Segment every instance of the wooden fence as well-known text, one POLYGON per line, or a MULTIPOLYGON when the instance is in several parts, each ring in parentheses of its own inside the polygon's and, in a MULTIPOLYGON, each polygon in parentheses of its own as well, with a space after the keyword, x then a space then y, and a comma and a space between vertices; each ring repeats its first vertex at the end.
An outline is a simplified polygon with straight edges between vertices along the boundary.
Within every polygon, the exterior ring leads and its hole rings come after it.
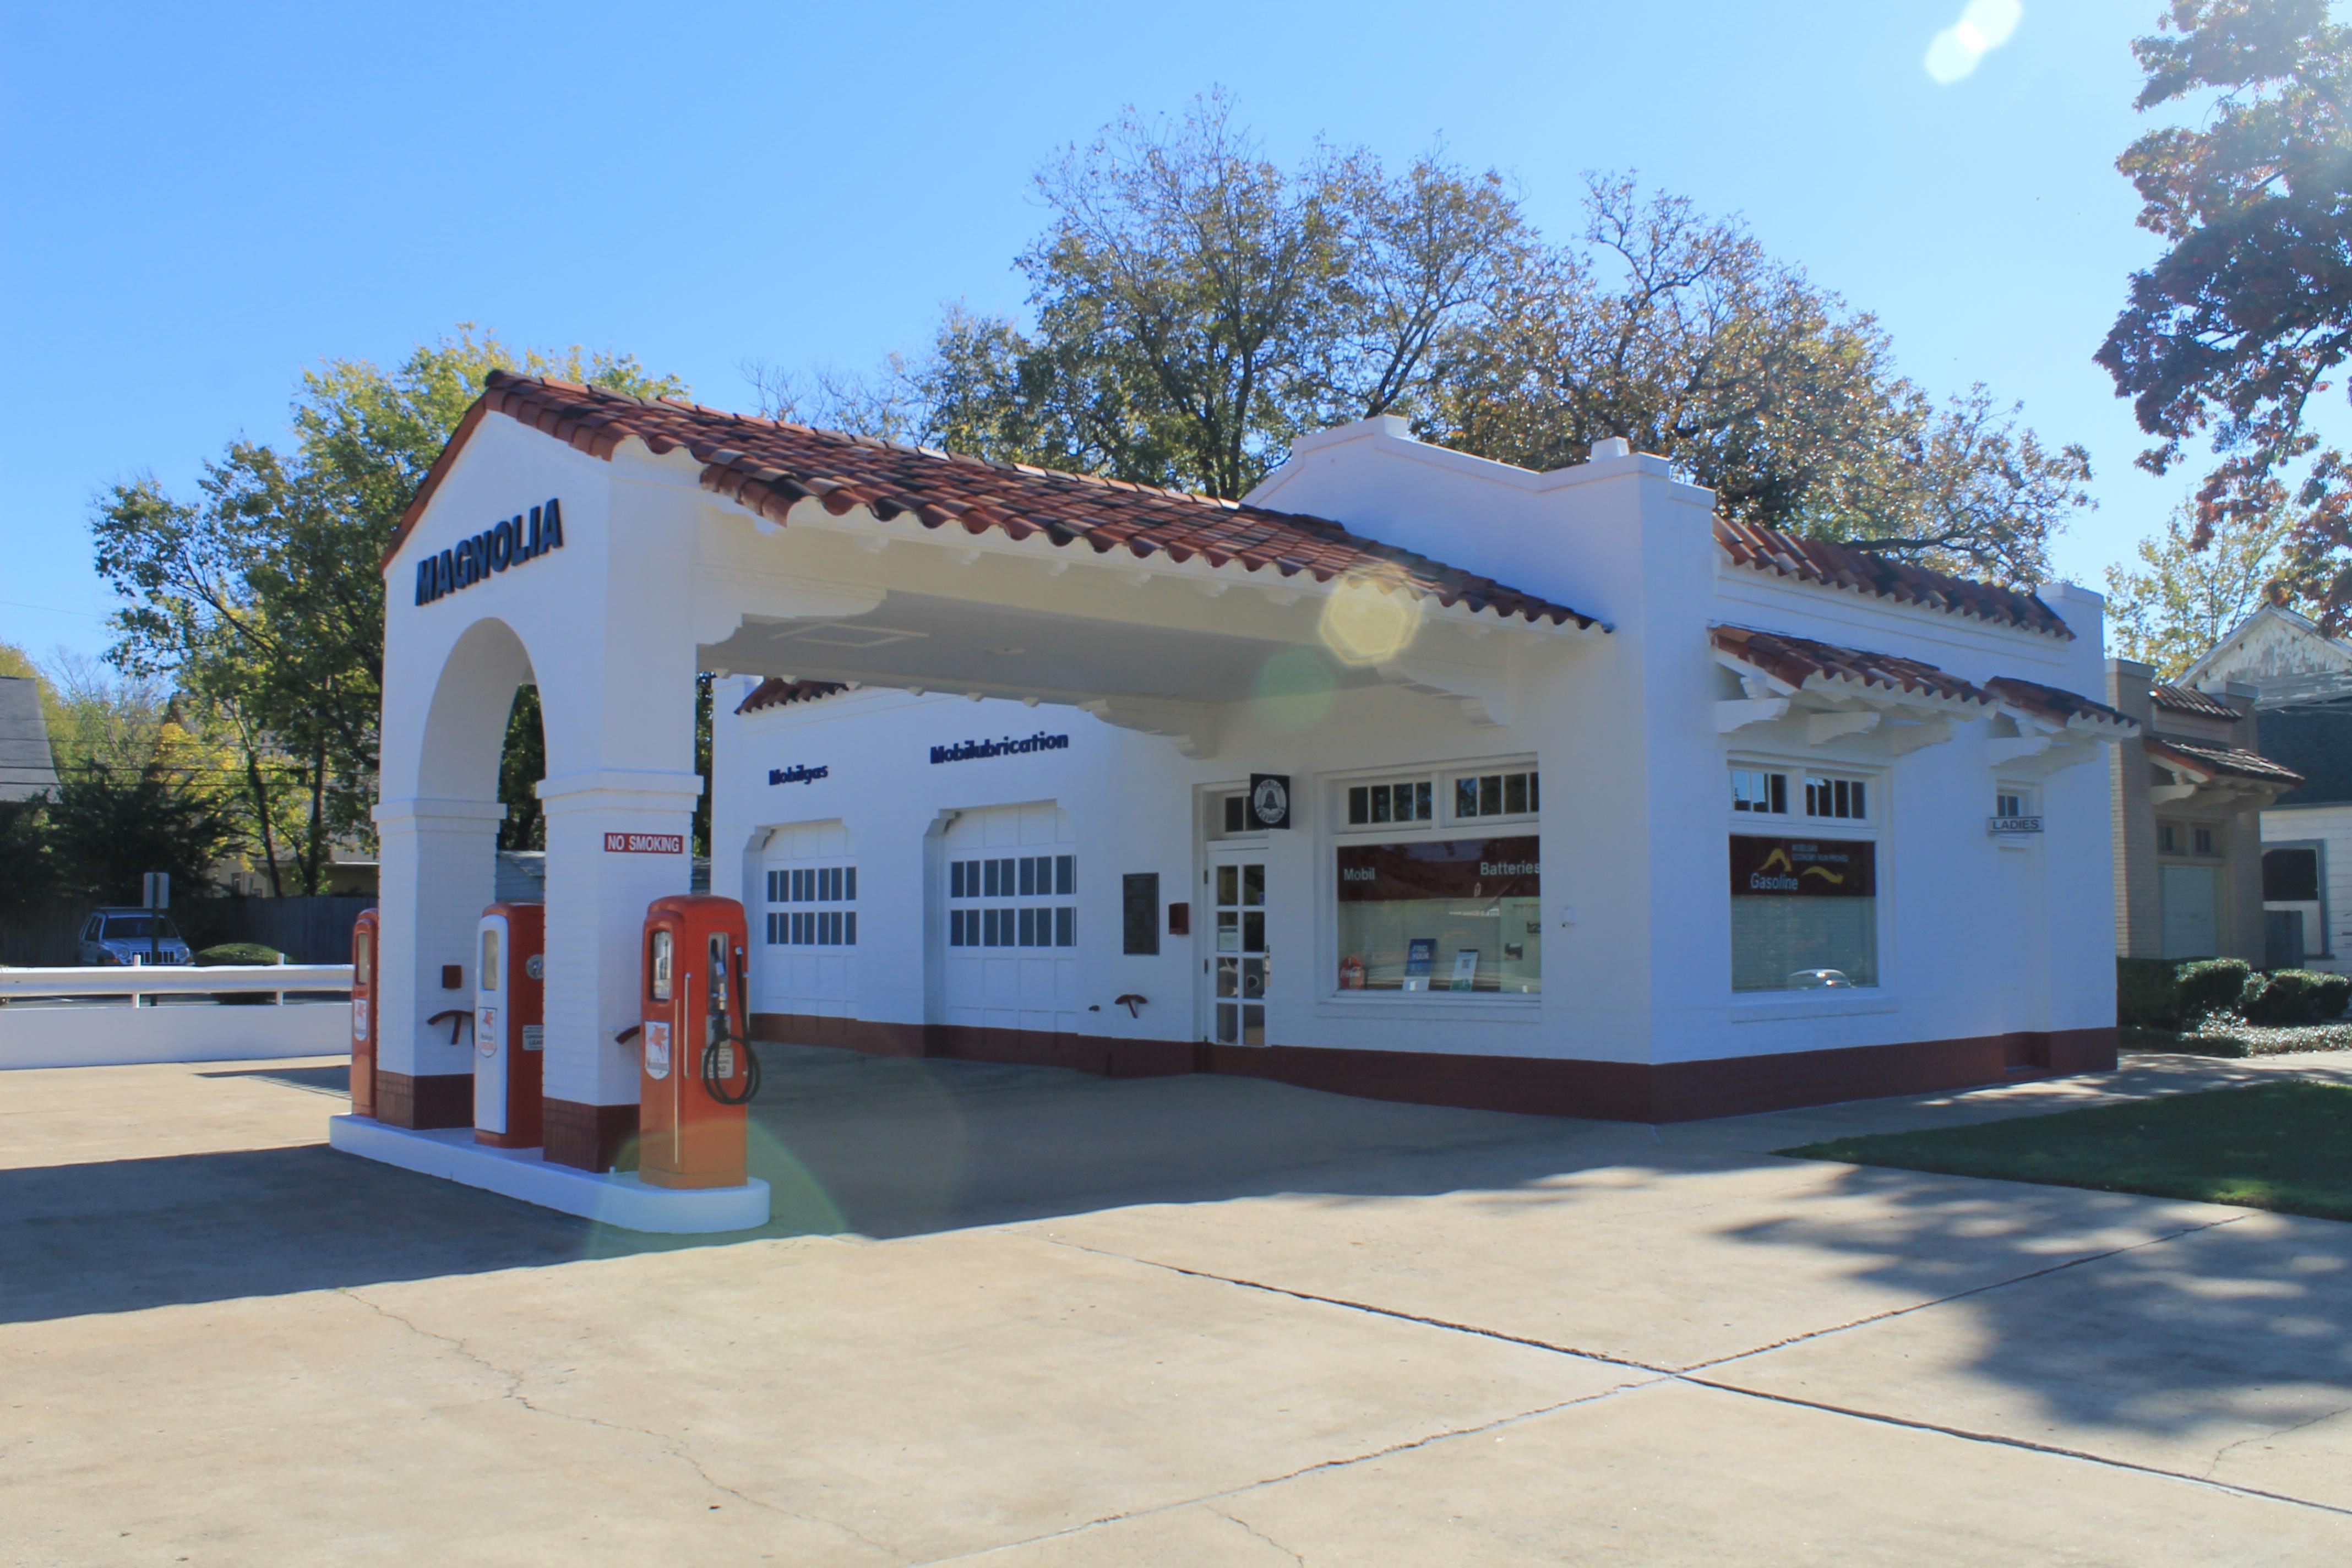
MULTIPOLYGON (((276 899, 226 897, 194 900, 176 904, 170 914, 195 952, 227 942, 256 942, 283 952, 290 963, 350 963, 351 933, 358 915, 377 902, 373 895, 341 896, 324 895, 276 899)), ((0 963, 16 967, 70 966, 79 963, 79 932, 96 902, 87 900, 49 900, 0 917, 0 963)))

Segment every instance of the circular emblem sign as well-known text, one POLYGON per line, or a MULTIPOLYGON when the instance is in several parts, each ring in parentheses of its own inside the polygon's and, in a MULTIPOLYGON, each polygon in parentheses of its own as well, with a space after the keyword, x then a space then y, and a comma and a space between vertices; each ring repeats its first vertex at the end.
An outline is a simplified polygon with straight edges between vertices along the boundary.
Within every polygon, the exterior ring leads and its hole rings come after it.
POLYGON ((1254 782, 1250 798, 1253 815, 1259 826, 1269 827, 1284 826, 1286 822, 1289 807, 1287 789, 1284 780, 1271 775, 1262 775, 1254 782))
POLYGON ((544 977, 545 960, 543 954, 534 953, 528 958, 525 966, 527 976, 533 981, 541 981, 544 977))

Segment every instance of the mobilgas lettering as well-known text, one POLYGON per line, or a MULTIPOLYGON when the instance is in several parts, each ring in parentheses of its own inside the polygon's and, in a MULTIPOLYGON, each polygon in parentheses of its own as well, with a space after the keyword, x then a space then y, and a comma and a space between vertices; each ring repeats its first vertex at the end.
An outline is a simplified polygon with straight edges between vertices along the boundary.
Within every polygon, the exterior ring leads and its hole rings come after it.
POLYGON ((991 741, 971 741, 930 748, 929 760, 933 764, 1067 749, 1070 742, 1068 734, 1053 735, 1041 731, 1025 739, 1007 737, 991 741))
POLYGON ((414 602, 420 606, 561 547, 563 542, 560 500, 552 498, 543 504, 495 522, 492 526, 417 563, 414 602))
POLYGON ((811 783, 829 777, 829 765, 810 766, 796 763, 793 767, 770 770, 768 783, 772 785, 811 783))

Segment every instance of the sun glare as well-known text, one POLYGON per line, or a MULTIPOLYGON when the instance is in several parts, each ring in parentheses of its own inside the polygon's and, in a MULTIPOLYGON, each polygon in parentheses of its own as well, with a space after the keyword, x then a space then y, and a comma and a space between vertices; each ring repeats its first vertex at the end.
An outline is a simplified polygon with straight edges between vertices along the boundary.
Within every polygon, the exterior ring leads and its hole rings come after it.
POLYGON ((1927 73, 1938 84, 1949 84, 1972 74, 1985 54, 2007 42, 2022 18, 2021 0, 1970 0, 1956 24, 1934 36, 1923 61, 1927 73))

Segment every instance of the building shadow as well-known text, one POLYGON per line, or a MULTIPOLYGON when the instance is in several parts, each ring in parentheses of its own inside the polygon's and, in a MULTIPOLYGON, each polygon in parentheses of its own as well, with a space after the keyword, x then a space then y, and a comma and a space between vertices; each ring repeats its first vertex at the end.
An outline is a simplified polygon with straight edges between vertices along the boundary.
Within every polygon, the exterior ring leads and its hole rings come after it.
MULTIPOLYGON (((1458 1193, 1546 1228, 1528 1267, 1576 1269, 1562 1288, 1706 1293, 1707 1281, 1659 1272, 1706 1265, 1669 1245, 1654 1259, 1625 1240, 1622 1193, 1654 1179, 1793 1168, 1765 1150, 1801 1139, 1806 1118, 1653 1128, 1354 1100, 1255 1079, 1204 1075, 1115 1081, 1053 1068, 869 1058, 823 1049, 765 1046, 767 1087, 754 1112, 751 1165, 774 1190, 774 1218, 765 1229, 714 1237, 656 1237, 612 1228, 311 1145, 0 1171, 0 1322, 20 1322, 800 1237, 849 1234, 883 1240, 1156 1204, 1203 1204, 1285 1194, 1348 1202, 1458 1193), (1590 1205, 1610 1222, 1588 1263, 1572 1243, 1590 1205)), ((2231 1212, 2126 1196, 1884 1169, 1832 1167, 1827 1181, 1780 1187, 1768 1220, 1676 1231, 1789 1259, 1791 1295, 1814 1293, 1824 1273, 1865 1286, 1879 1302, 1946 1301, 1929 1354, 1910 1364, 1895 1341, 1873 1408, 1892 1408, 1918 1368, 1953 1363, 2074 1426, 2184 1433, 2219 1411, 2282 1427, 2310 1416, 2319 1389, 2352 1390, 2352 1226, 2259 1215, 2149 1247, 2123 1245, 2148 1233, 2231 1218, 2231 1212)), ((1995 1113, 1990 1100, 1965 1106, 1891 1103, 1867 1115, 1910 1124, 1995 1113)), ((340 1086, 341 1068, 236 1068, 322 1097, 340 1086)), ((1842 1358, 1907 1331, 1899 1318, 1839 1329, 1842 1358)), ((1769 1368, 1768 1351, 1699 1373, 1734 1384, 1769 1368)), ((1659 1202, 1690 1202, 1690 1192, 1662 1186, 1659 1202)), ((2011 1114, 2057 1108, 2008 1100, 2011 1114)))
MULTIPOLYGON (((670 1237, 625 1231, 312 1145, 0 1170, 0 1323, 385 1282, 797 1236, 847 1234, 887 1239, 1154 1203, 1200 1203, 1287 1192, 1378 1196, 1526 1185, 1570 1170, 1622 1162, 1649 1142, 1647 1128, 1355 1100, 1255 1079, 1207 1076, 1114 1080, 1057 1068, 864 1057, 825 1048, 761 1046, 767 1086, 753 1111, 749 1163, 774 1194, 768 1226, 716 1237, 670 1237)), ((238 1068, 196 1078, 260 1078, 321 1096, 341 1095, 346 1069, 339 1067, 238 1068)))

